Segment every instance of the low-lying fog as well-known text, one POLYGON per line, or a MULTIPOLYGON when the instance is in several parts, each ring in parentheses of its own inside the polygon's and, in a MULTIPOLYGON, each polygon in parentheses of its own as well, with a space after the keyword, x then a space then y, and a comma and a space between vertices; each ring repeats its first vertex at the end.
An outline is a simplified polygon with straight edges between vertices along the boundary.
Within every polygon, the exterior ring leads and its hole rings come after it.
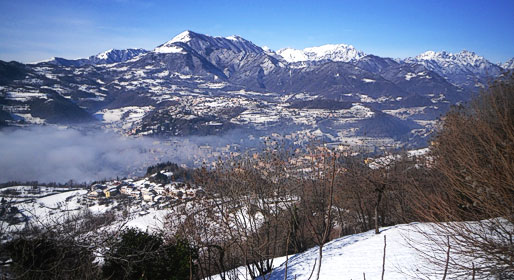
POLYGON ((199 148, 206 144, 219 146, 241 138, 237 135, 223 138, 215 137, 200 137, 177 139, 165 142, 150 138, 141 138, 125 137, 114 133, 97 130, 81 130, 51 126, 9 129, 0 130, 0 182, 16 181, 65 182, 71 179, 78 182, 82 182, 143 174, 148 166, 168 160, 179 163, 185 163, 191 165, 195 159, 207 155, 213 151, 199 148))

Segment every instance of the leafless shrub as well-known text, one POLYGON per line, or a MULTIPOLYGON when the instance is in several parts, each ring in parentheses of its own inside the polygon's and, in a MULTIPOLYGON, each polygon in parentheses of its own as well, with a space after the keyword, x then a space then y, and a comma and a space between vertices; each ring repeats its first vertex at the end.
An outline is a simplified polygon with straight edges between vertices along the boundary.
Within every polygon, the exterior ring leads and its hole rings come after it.
MULTIPOLYGON (((414 202, 421 217, 425 220, 435 222, 432 231, 445 238, 436 238, 431 235, 425 235, 442 254, 451 245, 451 256, 448 269, 453 277, 458 277, 475 275, 487 278, 505 279, 514 277, 514 206, 514 76, 492 83, 488 90, 473 100, 469 105, 456 108, 445 116, 442 127, 432 146, 432 175, 436 183, 429 192, 427 187, 418 186, 418 197, 414 202)), ((431 260, 440 266, 445 264, 445 258, 431 260)))
POLYGON ((112 223, 116 218, 110 213, 99 215, 94 215, 87 211, 78 213, 65 213, 55 220, 47 220, 43 221, 33 218, 22 230, 15 232, 10 232, 10 241, 2 245, 2 251, 9 256, 10 262, 4 264, 5 276, 17 279, 98 279, 100 268, 97 262, 98 250, 111 236, 104 233, 103 227, 112 223))

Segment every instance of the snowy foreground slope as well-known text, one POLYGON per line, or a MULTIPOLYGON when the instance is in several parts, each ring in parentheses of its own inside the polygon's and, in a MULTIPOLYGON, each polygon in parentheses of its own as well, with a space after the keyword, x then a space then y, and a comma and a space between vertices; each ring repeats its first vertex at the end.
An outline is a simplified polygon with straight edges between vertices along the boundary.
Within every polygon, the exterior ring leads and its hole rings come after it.
MULTIPOLYGON (((442 279, 442 271, 430 263, 415 249, 408 244, 412 243, 421 246, 427 242, 419 230, 431 230, 430 224, 413 223, 381 228, 381 234, 375 235, 374 230, 340 238, 325 244, 323 251, 323 259, 321 268, 320 279, 326 280, 363 279, 365 274, 366 279, 381 279, 384 244, 384 235, 387 241, 384 279, 442 279)), ((314 265, 318 258, 318 246, 301 253, 289 257, 287 271, 287 279, 308 280, 314 265)), ((285 262, 287 258, 281 257, 274 260, 275 270, 264 279, 275 280, 283 280, 286 268, 285 262)), ((238 268, 239 279, 250 279, 244 267, 238 268)), ((315 274, 310 278, 315 280, 315 274)), ((444 255, 444 250, 440 253, 444 255)), ((221 278, 213 277, 217 280, 221 278)))

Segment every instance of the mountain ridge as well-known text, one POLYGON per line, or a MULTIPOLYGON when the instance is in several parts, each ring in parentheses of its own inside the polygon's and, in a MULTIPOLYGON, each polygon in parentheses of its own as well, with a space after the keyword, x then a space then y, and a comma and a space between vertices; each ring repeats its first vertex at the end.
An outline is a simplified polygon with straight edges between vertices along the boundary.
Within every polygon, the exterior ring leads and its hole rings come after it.
POLYGON ((452 53, 444 51, 437 52, 433 51, 427 51, 415 57, 405 59, 404 62, 421 64, 428 69, 437 73, 445 78, 452 83, 467 89, 479 88, 491 81, 489 81, 488 77, 500 75, 504 70, 502 67, 493 63, 471 51, 464 50, 458 53, 452 53))
POLYGON ((291 62, 312 61, 327 60, 347 62, 354 60, 360 59, 366 55, 365 53, 356 49, 352 45, 340 44, 327 44, 321 46, 304 48, 303 50, 300 50, 292 48, 284 48, 277 51, 276 53, 284 58, 286 61, 291 62))
POLYGON ((513 70, 514 68, 514 57, 510 59, 501 64, 501 66, 505 69, 509 70, 513 70))
MULTIPOLYGON (((258 46, 249 40, 237 35, 226 36, 228 37, 206 35, 189 30, 185 30, 166 42, 155 47, 152 51, 162 53, 166 53, 166 47, 181 43, 188 45, 197 51, 202 49, 206 45, 200 46, 197 41, 204 41, 211 47, 213 46, 230 49, 238 52, 242 51, 249 53, 263 53, 267 52, 279 56, 289 63, 325 60, 347 62, 358 60, 368 55, 372 55, 357 49, 352 45, 342 43, 308 47, 303 49, 287 48, 283 48, 275 51, 268 48, 258 46)), ((438 51, 428 50, 416 56, 411 57, 391 59, 402 62, 415 63, 421 64, 428 68, 441 74, 445 72, 436 68, 441 68, 443 63, 446 68, 458 65, 461 67, 468 66, 467 70, 476 73, 483 74, 484 68, 494 67, 491 74, 497 74, 499 70, 495 67, 506 69, 510 69, 514 67, 514 58, 504 62, 496 64, 479 55, 472 51, 463 50, 457 53, 453 53, 446 51, 438 51), (434 65, 434 62, 440 65, 434 65)), ((73 66, 79 66, 87 64, 112 63, 121 62, 128 60, 138 55, 149 51, 139 48, 130 48, 128 49, 111 49, 86 58, 72 59, 67 59, 59 57, 29 64, 35 64, 49 62, 57 59, 59 60, 72 61, 73 66), (105 62, 108 52, 114 52, 119 56, 121 52, 136 53, 128 58, 113 59, 109 62, 105 62), (73 61, 82 61, 74 64, 73 61)))
POLYGON ((468 63, 467 67, 487 65, 486 60, 471 52, 462 53, 457 62, 448 54, 427 53, 413 61, 392 59, 364 53, 349 45, 340 44, 306 49, 312 51, 312 60, 289 62, 276 52, 258 46, 240 36, 216 37, 185 31, 150 51, 139 49, 134 51, 110 50, 90 57, 86 61, 48 61, 35 64, 7 64, 0 68, 0 83, 0 123, 10 125, 68 122, 65 115, 62 120, 51 115, 59 116, 58 108, 48 107, 43 116, 32 109, 51 101, 72 108, 79 108, 90 115, 83 120, 96 118, 99 125, 127 134, 173 136, 222 134, 235 128, 259 135, 276 132, 306 131, 317 134, 321 133, 333 141, 370 135, 376 138, 407 139, 427 134, 438 116, 442 114, 453 104, 467 101, 475 91, 486 85, 485 80, 497 77, 482 71, 467 71, 461 76, 442 68, 444 64, 431 63, 434 58, 454 63, 468 63), (379 126, 390 127, 391 131, 369 131, 379 126), (469 86, 466 82, 479 80, 482 86, 469 86))
POLYGON ((141 48, 130 48, 128 49, 110 49, 95 55, 92 55, 87 58, 72 59, 68 59, 59 57, 54 57, 50 59, 42 61, 28 64, 33 64, 48 63, 63 66, 72 66, 77 67, 87 65, 107 64, 114 63, 123 62, 131 59, 140 55, 149 52, 141 48))

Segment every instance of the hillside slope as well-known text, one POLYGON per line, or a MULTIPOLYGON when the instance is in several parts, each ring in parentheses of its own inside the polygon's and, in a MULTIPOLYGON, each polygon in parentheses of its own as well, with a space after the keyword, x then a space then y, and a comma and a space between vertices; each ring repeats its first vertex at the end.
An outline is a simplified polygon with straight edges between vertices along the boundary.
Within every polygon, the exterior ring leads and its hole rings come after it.
MULTIPOLYGON (((381 228, 381 233, 377 235, 372 231, 342 237, 325 244, 323 251, 323 257, 320 276, 319 280, 339 280, 362 279, 372 279, 381 279, 384 248, 384 236, 386 236, 386 251, 384 279, 442 279, 443 270, 428 262, 418 250, 419 249, 445 260, 445 248, 430 247, 430 251, 422 249, 429 249, 427 240, 421 232, 437 235, 432 225, 423 223, 413 223, 381 228), (414 244, 417 248, 413 248, 410 244, 414 244)), ((281 280, 285 279, 298 280, 316 279, 316 269, 312 269, 318 264, 319 253, 317 246, 302 253, 289 256, 287 268, 287 278, 284 278, 286 271, 286 257, 279 257, 274 260, 275 270, 264 279, 271 280, 281 280)), ((239 267, 238 271, 239 279, 250 279, 244 267, 239 267)), ((453 261, 460 261, 456 256, 452 256, 453 261)), ((448 278, 452 276, 450 268, 448 278)), ((215 279, 220 279, 216 275, 215 279)))

